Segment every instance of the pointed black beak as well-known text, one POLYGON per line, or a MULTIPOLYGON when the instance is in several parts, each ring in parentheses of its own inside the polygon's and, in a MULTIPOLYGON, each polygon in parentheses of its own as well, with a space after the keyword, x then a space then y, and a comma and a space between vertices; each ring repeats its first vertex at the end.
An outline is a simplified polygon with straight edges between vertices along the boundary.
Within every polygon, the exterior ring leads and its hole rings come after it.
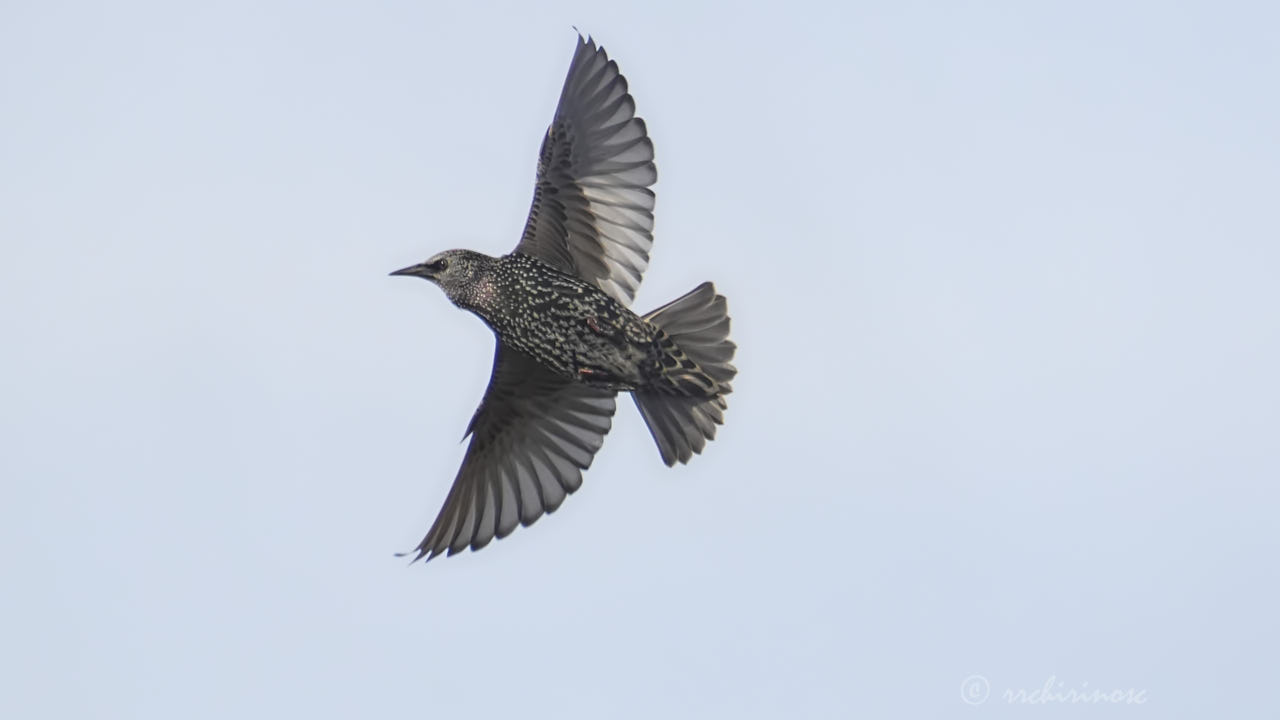
POLYGON ((430 279, 434 275, 424 262, 391 272, 389 276, 414 276, 426 278, 430 279))

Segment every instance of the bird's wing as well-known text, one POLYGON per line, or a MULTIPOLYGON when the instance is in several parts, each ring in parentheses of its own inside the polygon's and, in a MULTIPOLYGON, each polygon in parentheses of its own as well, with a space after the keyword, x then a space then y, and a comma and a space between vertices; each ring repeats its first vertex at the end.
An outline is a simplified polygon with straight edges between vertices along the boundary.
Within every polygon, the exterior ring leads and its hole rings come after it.
POLYGON ((630 304, 648 263, 652 241, 654 194, 649 188, 657 179, 653 148, 642 119, 635 117, 635 106, 626 81, 603 49, 581 36, 564 85, 556 113, 541 146, 534 197, 524 233, 515 251, 533 256, 595 285, 624 305, 630 304))
POLYGON ((519 525, 528 525, 558 508, 566 496, 582 485, 582 470, 588 468, 610 427, 615 407, 615 394, 562 379, 519 351, 506 349, 499 342, 489 387, 466 432, 472 437, 460 469, 440 513, 416 551, 415 561, 445 553, 451 555, 466 548, 481 549, 495 537, 504 538, 519 525))

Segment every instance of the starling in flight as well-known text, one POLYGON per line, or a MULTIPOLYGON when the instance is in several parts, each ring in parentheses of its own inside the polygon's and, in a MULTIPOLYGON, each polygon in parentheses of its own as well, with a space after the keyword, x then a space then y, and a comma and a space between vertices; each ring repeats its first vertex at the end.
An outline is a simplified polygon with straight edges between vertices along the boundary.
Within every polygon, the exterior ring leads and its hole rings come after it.
POLYGON ((512 253, 497 258, 468 250, 450 250, 391 274, 422 277, 438 285, 454 304, 479 316, 496 334, 496 349, 490 383, 468 427, 471 439, 460 469, 437 518, 417 549, 415 560, 482 547, 558 508, 566 496, 576 490, 610 427, 617 392, 630 392, 668 467, 700 453, 721 423, 735 370, 726 301, 709 282, 641 317, 628 309, 646 266, 652 241, 655 170, 653 147, 616 63, 590 39, 579 38, 554 117, 542 143, 532 206, 522 237, 512 253))

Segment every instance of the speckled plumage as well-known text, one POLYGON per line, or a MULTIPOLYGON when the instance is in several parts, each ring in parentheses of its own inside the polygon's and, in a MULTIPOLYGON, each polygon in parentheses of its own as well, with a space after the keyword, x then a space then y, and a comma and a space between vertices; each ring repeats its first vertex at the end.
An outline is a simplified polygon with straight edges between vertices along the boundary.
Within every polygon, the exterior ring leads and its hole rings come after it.
POLYGON ((539 154, 538 178, 526 228, 514 252, 497 258, 469 250, 449 250, 393 274, 423 277, 438 285, 454 304, 481 317, 497 336, 491 383, 467 430, 472 441, 442 510, 417 549, 416 560, 481 547, 554 510, 577 488, 610 427, 617 392, 631 393, 667 465, 686 462, 716 436, 735 374, 726 300, 708 283, 642 317, 627 308, 646 268, 652 240, 655 171, 652 144, 616 64, 594 42, 580 38, 557 109, 539 154))
POLYGON ((500 343, 524 353, 566 379, 609 390, 630 391, 659 384, 676 393, 708 398, 726 392, 713 379, 700 373, 700 385, 672 385, 668 379, 675 371, 696 372, 696 366, 673 355, 674 345, 662 329, 640 317, 595 286, 561 272, 538 259, 518 253, 494 258, 470 251, 451 251, 455 263, 462 255, 478 269, 457 291, 457 305, 478 315, 496 332, 500 343))
POLYGON ((659 331, 596 287, 561 272, 535 258, 515 253, 492 260, 489 272, 479 279, 480 291, 474 294, 474 304, 460 304, 483 318, 498 335, 499 341, 527 354, 564 377, 613 390, 632 390, 647 383, 660 366, 656 338, 659 331))

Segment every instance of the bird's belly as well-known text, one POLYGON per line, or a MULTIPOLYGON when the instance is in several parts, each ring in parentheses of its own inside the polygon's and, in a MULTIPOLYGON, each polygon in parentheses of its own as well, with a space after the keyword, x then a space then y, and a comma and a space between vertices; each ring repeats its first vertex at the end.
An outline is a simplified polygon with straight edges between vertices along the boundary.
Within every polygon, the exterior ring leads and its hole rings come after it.
POLYGON ((587 384, 619 390, 633 390, 642 384, 643 378, 641 370, 648 356, 638 346, 626 344, 619 345, 599 336, 586 335, 580 338, 573 352, 574 361, 572 369, 581 381, 587 384))
POLYGON ((538 334, 543 340, 531 343, 526 333, 498 333, 500 341, 530 355, 540 363, 565 378, 602 388, 623 391, 635 390, 646 382, 644 370, 656 362, 656 352, 651 343, 633 343, 588 327, 583 331, 573 331, 538 334))

